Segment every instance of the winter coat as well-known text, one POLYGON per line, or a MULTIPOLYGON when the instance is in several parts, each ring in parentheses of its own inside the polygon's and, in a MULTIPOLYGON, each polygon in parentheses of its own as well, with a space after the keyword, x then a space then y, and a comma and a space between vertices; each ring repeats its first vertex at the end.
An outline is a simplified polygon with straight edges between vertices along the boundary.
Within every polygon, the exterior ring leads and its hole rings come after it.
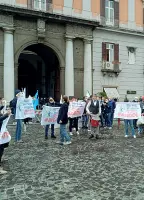
POLYGON ((57 120, 58 125, 61 120, 63 122, 60 124, 67 124, 68 122, 68 103, 63 103, 60 108, 57 120))

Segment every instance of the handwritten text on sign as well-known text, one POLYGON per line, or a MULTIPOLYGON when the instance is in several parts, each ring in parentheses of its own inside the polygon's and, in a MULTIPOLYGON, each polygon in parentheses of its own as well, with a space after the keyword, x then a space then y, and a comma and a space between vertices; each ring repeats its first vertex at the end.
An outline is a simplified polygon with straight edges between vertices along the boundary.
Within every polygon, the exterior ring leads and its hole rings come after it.
POLYGON ((59 109, 61 108, 57 107, 44 106, 42 112, 41 125, 56 124, 57 122, 58 115, 59 111, 59 109))
POLYGON ((17 101, 16 112, 16 119, 20 119, 33 118, 35 117, 35 113, 32 99, 31 97, 29 98, 19 97, 17 101))
POLYGON ((68 117, 72 118, 77 117, 79 117, 83 115, 84 110, 86 103, 84 102, 70 102, 69 107, 68 113, 68 117))
POLYGON ((115 113, 114 114, 114 118, 130 119, 139 119, 137 118, 141 117, 141 109, 139 103, 131 102, 118 102, 116 105, 115 113))

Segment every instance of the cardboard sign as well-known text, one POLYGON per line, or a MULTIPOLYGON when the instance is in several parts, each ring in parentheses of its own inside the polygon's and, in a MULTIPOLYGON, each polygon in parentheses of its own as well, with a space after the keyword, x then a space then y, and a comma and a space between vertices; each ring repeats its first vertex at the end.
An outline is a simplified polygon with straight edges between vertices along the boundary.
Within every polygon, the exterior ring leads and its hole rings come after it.
POLYGON ((42 112, 41 125, 43 125, 56 124, 57 122, 58 115, 60 107, 56 107, 44 106, 42 112))
POLYGON ((86 103, 84 102, 70 102, 69 107, 68 113, 68 117, 72 118, 77 117, 81 117, 83 114, 85 107, 86 103))
POLYGON ((130 119, 137 119, 141 117, 141 110, 140 105, 139 103, 131 102, 120 102, 116 103, 116 110, 115 108, 114 118, 130 119))
POLYGON ((21 97, 19 97, 17 101, 16 110, 16 115, 15 119, 22 119, 31 118, 35 118, 35 113, 32 99, 31 97, 27 98, 21 97))
POLYGON ((10 132, 8 132, 6 127, 10 118, 10 116, 4 120, 0 131, 0 144, 4 144, 10 142, 11 138, 10 134, 8 133, 10 132))

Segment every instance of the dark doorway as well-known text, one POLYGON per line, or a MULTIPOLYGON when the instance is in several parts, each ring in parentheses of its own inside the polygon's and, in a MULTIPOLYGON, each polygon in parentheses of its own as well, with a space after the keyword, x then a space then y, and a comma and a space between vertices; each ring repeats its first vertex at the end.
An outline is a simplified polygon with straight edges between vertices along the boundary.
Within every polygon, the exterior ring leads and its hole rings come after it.
POLYGON ((21 53, 19 58, 18 77, 18 87, 19 89, 24 88, 26 88, 26 92, 28 96, 29 95, 34 96, 37 90, 39 91, 39 97, 42 98, 47 98, 51 95, 57 102, 60 98, 60 68, 58 59, 54 51, 50 48, 42 44, 36 44, 28 47, 21 53))

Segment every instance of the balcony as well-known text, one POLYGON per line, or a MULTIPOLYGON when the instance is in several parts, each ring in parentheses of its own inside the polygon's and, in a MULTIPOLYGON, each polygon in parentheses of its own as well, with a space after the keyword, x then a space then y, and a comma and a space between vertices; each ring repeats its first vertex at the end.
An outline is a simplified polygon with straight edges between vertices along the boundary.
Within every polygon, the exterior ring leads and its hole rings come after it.
POLYGON ((101 70, 104 76, 107 74, 110 76, 113 76, 114 73, 117 77, 122 70, 121 67, 120 63, 121 64, 120 62, 112 62, 102 61, 102 69, 101 70))

